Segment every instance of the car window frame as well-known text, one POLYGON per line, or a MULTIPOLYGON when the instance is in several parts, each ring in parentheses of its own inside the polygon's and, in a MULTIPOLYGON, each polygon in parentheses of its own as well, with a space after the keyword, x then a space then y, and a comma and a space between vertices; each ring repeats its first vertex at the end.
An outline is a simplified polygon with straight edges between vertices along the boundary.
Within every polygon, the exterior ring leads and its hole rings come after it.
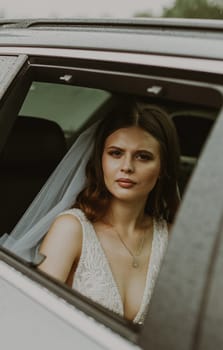
POLYGON ((2 83, 0 94, 0 126, 1 124, 0 133, 0 152, 3 147, 9 134, 14 122, 15 118, 15 112, 13 111, 18 111, 20 107, 20 100, 25 94, 28 90, 28 67, 29 69, 28 56, 26 55, 18 55, 6 56, 0 55, 0 57, 7 57, 11 58, 16 57, 15 62, 10 66, 11 71, 9 75, 4 77, 3 75, 4 80, 0 82, 2 83), (10 104, 13 99, 14 104, 10 104))

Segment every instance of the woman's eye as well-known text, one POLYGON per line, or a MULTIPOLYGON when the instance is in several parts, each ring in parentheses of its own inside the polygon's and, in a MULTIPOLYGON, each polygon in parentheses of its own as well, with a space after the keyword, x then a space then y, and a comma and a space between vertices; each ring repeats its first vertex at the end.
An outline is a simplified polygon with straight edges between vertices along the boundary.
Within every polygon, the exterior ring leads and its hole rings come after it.
POLYGON ((140 153, 136 155, 136 158, 140 160, 147 161, 152 159, 151 155, 146 153, 140 153))
POLYGON ((116 157, 117 158, 121 156, 122 152, 119 150, 112 150, 107 153, 113 157, 116 157))

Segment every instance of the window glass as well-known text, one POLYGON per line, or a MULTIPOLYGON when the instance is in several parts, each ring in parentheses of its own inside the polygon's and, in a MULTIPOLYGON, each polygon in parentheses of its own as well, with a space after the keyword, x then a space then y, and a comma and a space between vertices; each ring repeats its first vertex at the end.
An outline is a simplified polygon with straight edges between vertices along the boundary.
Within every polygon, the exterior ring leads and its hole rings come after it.
POLYGON ((66 136, 70 135, 77 130, 110 98, 111 94, 102 90, 76 86, 39 82, 33 82, 19 114, 25 116, 30 116, 44 118, 57 122, 63 130, 66 136))

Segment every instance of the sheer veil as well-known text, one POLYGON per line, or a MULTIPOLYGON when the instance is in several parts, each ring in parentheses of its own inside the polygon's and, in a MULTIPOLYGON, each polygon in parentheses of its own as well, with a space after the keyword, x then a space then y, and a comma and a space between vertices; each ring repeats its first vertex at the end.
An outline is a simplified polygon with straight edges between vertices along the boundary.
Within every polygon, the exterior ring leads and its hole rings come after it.
POLYGON ((40 263, 45 257, 38 253, 38 248, 42 238, 48 230, 55 217, 61 212, 71 207, 74 202, 76 197, 85 184, 85 168, 93 148, 95 131, 99 122, 96 122, 81 134, 49 178, 34 200, 10 234, 4 234, 0 240, 1 245, 25 260, 35 265, 40 263))

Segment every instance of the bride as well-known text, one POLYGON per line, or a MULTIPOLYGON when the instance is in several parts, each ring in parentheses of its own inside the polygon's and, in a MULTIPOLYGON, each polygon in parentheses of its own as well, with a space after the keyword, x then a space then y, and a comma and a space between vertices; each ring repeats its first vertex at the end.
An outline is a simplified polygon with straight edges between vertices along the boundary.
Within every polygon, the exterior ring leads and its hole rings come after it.
POLYGON ((168 233, 176 212, 179 200, 177 190, 177 173, 179 157, 179 151, 176 133, 173 125, 166 113, 157 107, 125 102, 111 112, 97 127, 93 149, 86 167, 86 181, 84 187, 79 193, 71 209, 63 211, 57 215, 40 245, 39 251, 45 258, 37 267, 42 271, 61 281, 66 283, 82 294, 131 321, 138 323, 143 322, 166 248, 168 241, 168 233))

